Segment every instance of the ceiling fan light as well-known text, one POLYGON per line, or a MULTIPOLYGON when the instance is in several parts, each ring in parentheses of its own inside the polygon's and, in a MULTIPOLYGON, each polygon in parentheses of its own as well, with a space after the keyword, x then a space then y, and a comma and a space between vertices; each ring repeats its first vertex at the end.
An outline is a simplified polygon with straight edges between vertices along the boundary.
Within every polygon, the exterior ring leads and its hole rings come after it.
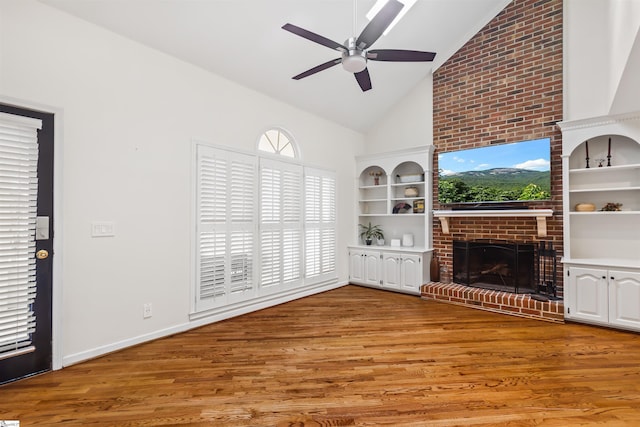
POLYGON ((342 65, 345 70, 352 73, 357 73, 362 71, 366 68, 367 64, 366 58, 360 55, 354 55, 352 56, 347 56, 343 57, 342 61, 342 65))

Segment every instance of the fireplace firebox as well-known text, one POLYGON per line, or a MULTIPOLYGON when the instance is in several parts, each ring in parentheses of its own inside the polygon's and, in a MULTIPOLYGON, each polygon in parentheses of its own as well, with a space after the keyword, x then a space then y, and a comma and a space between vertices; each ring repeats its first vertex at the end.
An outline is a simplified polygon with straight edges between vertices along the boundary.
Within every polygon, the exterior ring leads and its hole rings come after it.
POLYGON ((533 244, 488 240, 478 240, 474 241, 453 241, 453 279, 455 283, 486 289, 515 293, 534 293, 536 289, 535 282, 535 248, 533 244))

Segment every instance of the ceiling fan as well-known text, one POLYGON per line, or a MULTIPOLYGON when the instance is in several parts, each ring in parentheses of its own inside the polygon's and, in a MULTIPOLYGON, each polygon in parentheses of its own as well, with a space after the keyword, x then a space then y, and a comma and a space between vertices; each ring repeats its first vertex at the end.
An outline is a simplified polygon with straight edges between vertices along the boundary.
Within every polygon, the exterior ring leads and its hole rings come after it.
POLYGON ((367 67, 367 60, 395 62, 425 62, 432 61, 436 54, 432 52, 427 52, 411 50, 387 49, 369 50, 371 46, 384 32, 405 5, 396 0, 389 0, 367 25, 358 37, 351 37, 342 44, 292 24, 287 23, 281 28, 311 41, 341 52, 341 57, 319 65, 293 77, 296 81, 334 66, 341 63, 346 71, 353 73, 362 91, 366 91, 372 88, 371 80, 367 67))

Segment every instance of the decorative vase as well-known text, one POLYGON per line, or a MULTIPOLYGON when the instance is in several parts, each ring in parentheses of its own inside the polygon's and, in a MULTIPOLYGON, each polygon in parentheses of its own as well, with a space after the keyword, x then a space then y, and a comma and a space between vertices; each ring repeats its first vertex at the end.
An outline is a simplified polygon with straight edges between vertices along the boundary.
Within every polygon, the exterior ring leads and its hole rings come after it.
POLYGON ((430 280, 433 282, 439 282, 440 280, 440 266, 437 257, 436 253, 434 250, 432 257, 430 265, 430 280))

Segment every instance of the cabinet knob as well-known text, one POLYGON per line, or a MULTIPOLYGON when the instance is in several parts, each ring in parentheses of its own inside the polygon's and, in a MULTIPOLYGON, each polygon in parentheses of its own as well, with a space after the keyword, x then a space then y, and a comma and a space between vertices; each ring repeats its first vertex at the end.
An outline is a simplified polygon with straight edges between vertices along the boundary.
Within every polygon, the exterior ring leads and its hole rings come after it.
POLYGON ((610 278, 611 280, 615 280, 615 279, 612 275, 610 278))
POLYGON ((606 279, 606 276, 602 276, 602 279, 606 279))

